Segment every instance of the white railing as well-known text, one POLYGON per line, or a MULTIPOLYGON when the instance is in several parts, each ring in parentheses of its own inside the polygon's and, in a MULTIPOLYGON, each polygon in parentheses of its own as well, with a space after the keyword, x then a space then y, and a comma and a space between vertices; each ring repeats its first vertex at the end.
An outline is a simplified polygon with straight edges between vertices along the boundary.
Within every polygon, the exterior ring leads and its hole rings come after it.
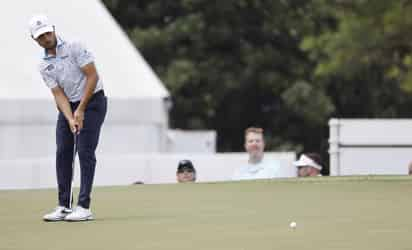
MULTIPOLYGON (((129 185, 138 181, 148 184, 176 183, 176 171, 179 160, 186 159, 190 159, 193 163, 197 171, 197 182, 208 182, 225 181, 230 180, 234 170, 247 162, 247 154, 243 153, 197 154, 162 154, 155 153, 151 154, 115 155, 98 155, 95 180, 95 186, 124 185, 129 185)), ((0 189, 20 189, 51 188, 56 187, 55 161, 53 156, 45 158, 20 159, 16 160, 0 160, 0 189)), ((281 169, 279 173, 280 177, 292 177, 296 175, 295 167, 292 164, 295 159, 295 152, 281 152, 279 153, 266 153, 264 156, 278 161, 281 169)), ((75 185, 79 186, 79 164, 77 160, 75 172, 75 185)))
POLYGON ((330 134, 329 138, 330 174, 335 176, 340 175, 402 175, 408 173, 408 165, 412 160, 412 119, 331 119, 329 122, 330 134))

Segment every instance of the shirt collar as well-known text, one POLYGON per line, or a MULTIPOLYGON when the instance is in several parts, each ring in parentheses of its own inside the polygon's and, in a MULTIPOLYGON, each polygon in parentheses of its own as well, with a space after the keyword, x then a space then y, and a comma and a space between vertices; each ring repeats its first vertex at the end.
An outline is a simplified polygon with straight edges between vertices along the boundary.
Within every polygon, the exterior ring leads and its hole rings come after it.
MULTIPOLYGON (((61 37, 57 36, 56 37, 57 41, 56 50, 56 55, 59 51, 59 50, 61 47, 65 42, 61 37)), ((50 55, 48 54, 46 49, 44 49, 44 59, 47 59, 55 57, 54 55, 50 55)))

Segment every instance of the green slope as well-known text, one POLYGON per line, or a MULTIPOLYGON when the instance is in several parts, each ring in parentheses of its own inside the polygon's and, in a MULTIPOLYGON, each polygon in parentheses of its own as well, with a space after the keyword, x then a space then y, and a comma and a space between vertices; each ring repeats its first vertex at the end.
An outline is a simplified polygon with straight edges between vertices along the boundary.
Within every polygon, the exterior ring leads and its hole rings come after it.
POLYGON ((294 179, 223 183, 155 185, 139 185, 123 187, 101 187, 94 190, 92 207, 96 220, 84 223, 70 223, 64 222, 46 223, 41 220, 42 215, 55 205, 55 190, 38 190, 0 191, 0 250, 41 250, 90 249, 102 250, 109 249, 237 249, 363 249, 412 249, 410 233, 412 227, 411 208, 412 178, 391 176, 379 177, 368 176, 366 177, 325 177, 300 180, 294 179), (294 231, 288 227, 291 221, 297 221, 297 227, 294 231))

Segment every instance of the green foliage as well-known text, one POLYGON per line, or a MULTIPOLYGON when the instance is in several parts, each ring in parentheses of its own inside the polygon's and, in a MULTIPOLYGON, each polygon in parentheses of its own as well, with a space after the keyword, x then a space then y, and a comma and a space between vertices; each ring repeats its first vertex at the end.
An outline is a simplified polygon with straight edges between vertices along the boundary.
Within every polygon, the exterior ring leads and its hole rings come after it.
POLYGON ((327 116, 334 111, 334 107, 330 99, 320 90, 316 90, 312 85, 308 83, 303 81, 299 81, 294 84, 288 89, 282 93, 282 98, 285 103, 287 107, 295 113, 299 113, 307 122, 312 123, 319 124, 325 121, 322 119, 327 116))
POLYGON ((384 77, 390 79, 394 79, 402 81, 402 75, 410 70, 411 47, 410 42, 411 36, 409 31, 412 27, 412 18, 409 14, 412 9, 412 4, 408 1, 392 1, 377 0, 373 1, 353 1, 353 4, 342 9, 338 9, 335 13, 339 20, 339 25, 336 31, 328 32, 324 32, 320 37, 310 36, 305 39, 302 44, 302 48, 311 52, 312 58, 320 60, 315 74, 321 76, 325 76, 333 74, 343 74, 347 77, 356 74, 358 69, 366 66, 375 65, 381 66, 384 70, 384 77))
POLYGON ((410 42, 412 38, 410 31, 412 27, 412 18, 409 14, 412 9, 412 1, 402 1, 368 0, 360 1, 326 1, 320 0, 315 2, 320 5, 337 19, 337 26, 325 30, 319 35, 314 34, 306 37, 301 44, 301 48, 309 53, 310 57, 317 65, 312 75, 325 85, 327 90, 327 95, 333 99, 337 110, 336 115, 342 117, 406 117, 411 115, 409 109, 412 90, 411 57, 412 46, 410 42))
POLYGON ((289 126, 290 122, 306 123, 314 129, 324 128, 329 115, 335 108, 320 86, 315 86, 311 80, 312 63, 299 46, 303 37, 319 29, 319 22, 309 1, 268 1, 262 0, 248 1, 230 0, 224 1, 190 0, 172 1, 108 1, 107 6, 126 29, 132 40, 160 76, 173 96, 174 105, 171 114, 171 126, 188 129, 216 129, 219 135, 218 148, 222 151, 243 149, 243 131, 247 126, 255 125, 264 127, 268 134, 269 149, 301 149, 305 139, 300 136, 305 132, 296 126, 289 126), (136 11, 135 19, 129 18, 130 9, 136 11), (128 2, 129 10, 123 3, 128 2))
POLYGON ((134 43, 161 78, 173 96, 174 105, 171 114, 171 126, 186 129, 216 129, 218 133, 218 150, 223 151, 242 150, 243 131, 247 126, 254 125, 265 127, 269 149, 310 150, 326 152, 327 144, 327 122, 330 117, 406 117, 412 115, 410 110, 412 86, 412 57, 411 53, 412 29, 412 1, 362 0, 347 1, 313 0, 276 1, 262 0, 178 0, 174 1, 158 0, 143 0, 139 1, 103 1, 127 32, 134 43))

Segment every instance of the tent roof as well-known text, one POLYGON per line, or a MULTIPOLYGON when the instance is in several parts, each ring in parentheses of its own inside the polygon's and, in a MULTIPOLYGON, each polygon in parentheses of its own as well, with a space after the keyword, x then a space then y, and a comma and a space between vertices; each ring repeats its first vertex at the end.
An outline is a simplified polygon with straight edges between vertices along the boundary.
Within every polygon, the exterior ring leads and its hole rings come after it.
POLYGON ((50 92, 42 81, 38 71, 37 66, 42 56, 43 50, 31 39, 28 29, 28 22, 33 14, 44 14, 48 16, 51 22, 55 24, 57 34, 68 40, 80 40, 92 51, 96 59, 96 65, 104 84, 105 90, 111 98, 162 98, 168 96, 168 92, 161 82, 104 6, 99 0, 66 1, 46 0, 31 1, 19 0, 9 1, 6 7, 0 9, 0 29, 3 33, 0 37, 0 53, 3 59, 0 63, 2 71, 0 85, 0 99, 52 99, 50 92))

